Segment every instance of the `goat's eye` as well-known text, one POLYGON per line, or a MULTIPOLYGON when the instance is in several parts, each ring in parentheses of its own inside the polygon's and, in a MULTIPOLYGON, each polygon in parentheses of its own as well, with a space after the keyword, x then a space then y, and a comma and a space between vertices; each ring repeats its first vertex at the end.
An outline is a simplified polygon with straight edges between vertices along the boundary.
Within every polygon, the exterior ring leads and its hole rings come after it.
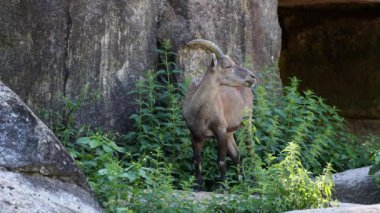
POLYGON ((231 67, 233 66, 227 66, 224 68, 229 69, 233 68, 231 67))

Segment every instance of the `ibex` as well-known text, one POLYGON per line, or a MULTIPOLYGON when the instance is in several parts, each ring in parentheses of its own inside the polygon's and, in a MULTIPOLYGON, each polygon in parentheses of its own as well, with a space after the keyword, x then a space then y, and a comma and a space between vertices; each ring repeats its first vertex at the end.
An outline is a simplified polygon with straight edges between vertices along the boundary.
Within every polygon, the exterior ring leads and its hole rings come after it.
POLYGON ((190 136, 192 141, 193 157, 195 168, 195 178, 196 183, 195 190, 199 191, 203 183, 203 179, 201 173, 201 153, 204 140, 209 137, 216 137, 218 144, 218 156, 217 158, 220 171, 220 180, 224 181, 226 177, 226 164, 225 160, 227 151, 234 164, 239 164, 239 155, 233 134, 241 125, 245 110, 252 108, 253 96, 251 88, 256 81, 255 75, 250 71, 236 64, 229 56, 225 55, 218 46, 207 40, 197 39, 187 43, 187 46, 192 47, 196 46, 207 49, 212 52, 212 59, 207 71, 201 79, 194 79, 185 95, 183 106, 183 115, 190 130, 190 136))

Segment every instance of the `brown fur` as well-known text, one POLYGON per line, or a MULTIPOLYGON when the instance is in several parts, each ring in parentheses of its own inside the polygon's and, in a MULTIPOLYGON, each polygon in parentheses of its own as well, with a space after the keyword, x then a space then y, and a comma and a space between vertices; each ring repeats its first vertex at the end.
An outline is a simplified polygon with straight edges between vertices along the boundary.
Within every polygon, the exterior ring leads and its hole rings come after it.
POLYGON ((216 137, 218 141, 218 161, 221 174, 221 180, 224 180, 226 171, 225 158, 227 151, 235 164, 239 162, 238 150, 234 139, 233 134, 241 125, 244 113, 252 108, 253 96, 251 88, 256 79, 252 72, 237 65, 227 56, 222 55, 218 61, 214 55, 209 68, 201 80, 197 79, 194 80, 185 96, 183 107, 183 114, 191 133, 193 147, 196 181, 198 185, 195 190, 199 190, 203 182, 200 169, 201 161, 200 155, 203 142, 207 137, 216 137))

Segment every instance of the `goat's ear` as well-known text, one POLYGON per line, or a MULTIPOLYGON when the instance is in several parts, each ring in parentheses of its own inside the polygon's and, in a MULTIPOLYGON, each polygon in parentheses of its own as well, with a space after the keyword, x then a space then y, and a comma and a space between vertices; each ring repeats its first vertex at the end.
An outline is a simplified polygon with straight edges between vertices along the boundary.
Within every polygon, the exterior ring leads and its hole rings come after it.
POLYGON ((218 63, 216 55, 213 53, 210 55, 212 56, 211 63, 211 69, 214 70, 217 68, 217 63, 218 63))

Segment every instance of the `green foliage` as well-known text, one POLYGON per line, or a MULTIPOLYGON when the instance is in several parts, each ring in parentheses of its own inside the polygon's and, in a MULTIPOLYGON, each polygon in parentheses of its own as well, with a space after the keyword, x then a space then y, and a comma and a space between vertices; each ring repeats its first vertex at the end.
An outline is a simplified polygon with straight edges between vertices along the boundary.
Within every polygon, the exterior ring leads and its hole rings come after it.
POLYGON ((265 167, 256 166, 256 185, 246 185, 244 181, 240 184, 234 186, 232 190, 236 196, 226 196, 214 199, 212 203, 207 207, 210 212, 218 211, 229 212, 283 212, 289 210, 295 209, 316 208, 327 207, 331 201, 333 182, 331 176, 332 169, 330 164, 326 167, 322 175, 320 175, 314 180, 310 178, 310 174, 302 165, 300 158, 300 147, 295 143, 290 143, 282 152, 284 156, 284 160, 278 163, 272 164, 269 161, 265 167))
POLYGON ((260 195, 261 201, 260 206, 263 211, 269 209, 273 212, 282 212, 288 210, 297 209, 314 208, 327 207, 331 200, 333 183, 331 176, 332 169, 330 164, 326 167, 322 175, 318 176, 315 180, 310 179, 310 174, 303 166, 301 162, 301 157, 300 146, 295 142, 290 142, 283 151, 284 160, 273 165, 269 164, 266 170, 259 172, 258 171, 257 180, 258 185, 257 190, 260 195))
POLYGON ((369 175, 371 175, 380 187, 380 174, 375 174, 378 173, 380 170, 380 137, 372 136, 368 136, 366 141, 364 144, 364 145, 368 151, 366 152, 370 154, 370 160, 372 161, 372 165, 369 171, 369 175))
MULTIPOLYGON (((100 98, 100 93, 97 91, 91 91, 89 82, 81 90, 78 96, 74 98, 70 98, 66 96, 62 95, 61 96, 59 105, 62 105, 62 111, 56 112, 50 109, 48 110, 44 109, 39 112, 40 116, 53 131, 58 138, 65 146, 70 147, 72 142, 76 139, 84 134, 84 133, 89 131, 89 126, 84 126, 78 129, 75 125, 75 113, 79 110, 86 104, 93 104, 97 102, 100 98)), ((73 149, 69 149, 70 152, 73 149)))
POLYGON ((142 195, 148 194, 143 190, 147 189, 161 191, 167 193, 171 190, 173 181, 172 176, 169 174, 172 170, 172 165, 156 160, 162 158, 162 153, 158 151, 142 158, 138 161, 133 161, 130 154, 124 148, 117 145, 114 140, 114 136, 96 133, 88 137, 79 138, 74 144, 77 151, 74 156, 78 164, 86 175, 89 182, 102 204, 108 211, 115 212, 123 211, 123 209, 134 209, 146 207, 147 198, 142 195), (152 167, 148 167, 142 166, 148 164, 152 167))
POLYGON ((375 159, 373 164, 370 169, 369 174, 373 176, 374 180, 376 181, 379 186, 380 184, 380 175, 376 174, 377 173, 380 171, 380 151, 375 155, 375 159))
MULTIPOLYGON (((299 146, 294 143, 290 143, 283 152, 284 160, 275 164, 268 163, 265 167, 258 163, 255 167, 256 184, 252 184, 248 181, 242 181, 232 187, 230 192, 237 195, 213 196, 211 200, 196 202, 181 192, 173 190, 173 165, 163 161, 158 161, 162 158, 163 153, 159 151, 143 158, 136 162, 131 161, 129 154, 123 155, 124 150, 120 147, 109 136, 96 134, 92 136, 80 138, 76 142, 80 154, 76 158, 79 165, 86 174, 91 185, 104 207, 110 212, 121 212, 131 210, 138 212, 181 212, 202 212, 206 211, 241 212, 247 211, 266 212, 282 212, 286 210, 326 206, 331 199, 332 182, 331 175, 331 167, 327 167, 323 175, 317 177, 315 181, 311 179, 308 172, 304 169, 300 160, 299 146), (257 198, 252 194, 260 194, 257 198), (149 168, 142 165, 152 165, 149 168)), ((184 188, 189 190, 189 186, 184 188)))
MULTIPOLYGON (((161 69, 156 72, 148 71, 145 77, 136 82, 136 90, 130 92, 136 96, 136 103, 139 111, 131 116, 135 124, 134 130, 129 133, 126 138, 130 142, 127 149, 131 151, 134 159, 138 159, 142 157, 158 151, 163 153, 156 161, 165 162, 181 162, 181 164, 173 164, 173 174, 176 185, 180 184, 180 181, 187 180, 192 176, 192 169, 193 165, 192 161, 191 144, 188 136, 189 132, 183 119, 182 120, 181 107, 183 93, 186 87, 187 83, 180 83, 175 81, 174 76, 177 72, 175 64, 168 59, 174 55, 170 50, 170 42, 163 42, 163 49, 159 51, 162 57, 159 65, 161 69)), ((150 163, 143 166, 151 167, 150 163)))
POLYGON ((359 150, 355 137, 347 131, 344 119, 339 115, 337 109, 326 104, 322 99, 309 90, 302 93, 298 91, 299 81, 293 77, 290 85, 285 87, 283 96, 278 97, 274 100, 270 98, 266 90, 263 86, 258 86, 256 90, 256 99, 254 111, 254 138, 258 145, 256 148, 257 153, 263 158, 269 153, 277 157, 278 162, 284 158, 279 154, 287 145, 290 142, 294 142, 300 145, 301 149, 301 160, 307 169, 311 171, 315 174, 319 174, 326 165, 330 162, 335 170, 339 171, 364 165, 368 163, 368 159, 364 158, 359 150))

